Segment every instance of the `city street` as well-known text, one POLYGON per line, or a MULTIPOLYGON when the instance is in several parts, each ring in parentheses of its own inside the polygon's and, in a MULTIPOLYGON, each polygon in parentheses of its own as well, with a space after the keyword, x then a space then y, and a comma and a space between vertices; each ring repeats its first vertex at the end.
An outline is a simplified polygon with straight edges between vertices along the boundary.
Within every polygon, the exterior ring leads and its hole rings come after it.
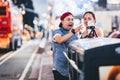
POLYGON ((120 68, 120 0, 0 0, 0 80, 54 80, 54 76, 52 70, 55 69, 55 78, 63 79, 61 75, 66 79, 68 75, 70 80, 116 80, 116 76, 120 79, 120 68), (54 69, 53 66, 53 57, 54 59, 54 69), (114 76, 114 79, 109 79, 114 76))
MULTIPOLYGON (((40 41, 38 40, 32 40, 28 42, 25 42, 21 48, 16 51, 13 52, 13 51, 9 54, 10 55, 6 57, 0 61, 0 79, 3 80, 46 80, 50 79, 48 80, 53 80, 52 69, 52 52, 50 50, 50 45, 44 49, 39 47, 40 41)), ((6 53, 7 54, 10 52, 6 53)), ((1 56, 0 59, 2 58, 1 56)))

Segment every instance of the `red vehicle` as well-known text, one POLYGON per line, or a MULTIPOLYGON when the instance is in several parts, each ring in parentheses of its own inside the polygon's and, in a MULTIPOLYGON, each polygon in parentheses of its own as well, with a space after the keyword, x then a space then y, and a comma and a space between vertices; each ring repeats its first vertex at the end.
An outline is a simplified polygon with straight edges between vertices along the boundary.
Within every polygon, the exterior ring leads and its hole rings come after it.
POLYGON ((17 7, 13 6, 10 2, 7 1, 3 2, 1 0, 0 5, 0 49, 10 49, 15 50, 19 47, 21 47, 22 43, 22 37, 23 23, 23 19, 22 15, 17 7))

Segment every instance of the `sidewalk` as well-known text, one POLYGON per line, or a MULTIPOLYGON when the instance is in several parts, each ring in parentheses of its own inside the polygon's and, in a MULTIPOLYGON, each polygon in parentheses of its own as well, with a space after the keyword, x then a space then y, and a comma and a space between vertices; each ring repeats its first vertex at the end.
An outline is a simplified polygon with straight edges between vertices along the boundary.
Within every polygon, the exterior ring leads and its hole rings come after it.
POLYGON ((41 62, 39 73, 39 77, 38 80, 54 80, 52 70, 52 63, 53 65, 52 56, 52 51, 50 49, 50 45, 49 43, 46 47, 44 52, 42 53, 41 62))

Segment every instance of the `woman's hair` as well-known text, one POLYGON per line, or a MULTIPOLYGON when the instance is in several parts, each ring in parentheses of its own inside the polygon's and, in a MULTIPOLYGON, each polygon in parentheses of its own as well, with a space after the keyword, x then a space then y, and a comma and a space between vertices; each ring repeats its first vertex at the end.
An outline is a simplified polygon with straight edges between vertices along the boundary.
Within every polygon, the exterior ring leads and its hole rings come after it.
POLYGON ((62 27, 62 23, 60 21, 59 27, 62 27))
POLYGON ((108 76, 107 80, 115 80, 115 77, 118 76, 116 75, 120 73, 120 66, 114 66, 111 70, 108 76))
POLYGON ((88 11, 84 13, 83 17, 88 13, 92 15, 94 19, 96 19, 95 15, 92 11, 88 11))

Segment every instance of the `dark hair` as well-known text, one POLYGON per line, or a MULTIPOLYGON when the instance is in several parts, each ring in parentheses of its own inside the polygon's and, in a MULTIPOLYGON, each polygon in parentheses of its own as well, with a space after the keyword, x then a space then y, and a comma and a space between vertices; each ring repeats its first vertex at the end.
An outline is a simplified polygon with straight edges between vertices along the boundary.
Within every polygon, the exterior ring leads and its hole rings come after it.
POLYGON ((96 19, 95 15, 92 11, 88 11, 84 13, 83 17, 88 13, 92 15, 94 19, 96 19))
POLYGON ((117 27, 112 27, 112 30, 115 30, 113 29, 117 30, 117 27))
POLYGON ((62 23, 60 21, 59 27, 62 27, 62 23))

